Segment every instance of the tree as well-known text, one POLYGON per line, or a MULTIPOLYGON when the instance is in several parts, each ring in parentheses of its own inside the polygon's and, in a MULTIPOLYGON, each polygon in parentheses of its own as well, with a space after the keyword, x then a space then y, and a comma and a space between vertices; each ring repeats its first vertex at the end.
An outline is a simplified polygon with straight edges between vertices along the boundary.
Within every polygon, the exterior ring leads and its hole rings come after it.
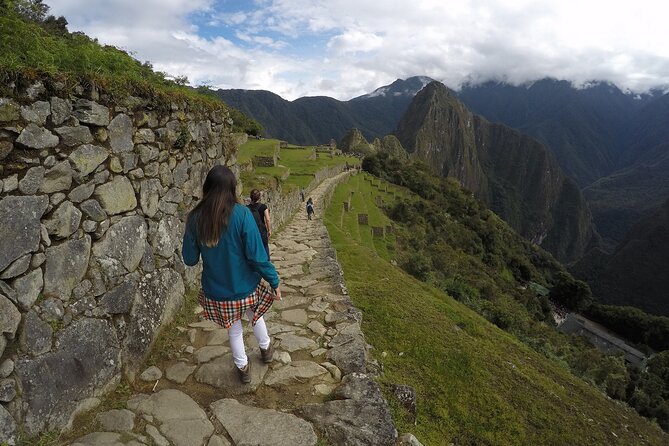
POLYGON ((183 75, 179 75, 181 76, 176 76, 173 78, 173 82, 177 85, 182 86, 188 85, 189 81, 187 76, 183 75))
POLYGON ((64 36, 68 35, 67 25, 68 23, 64 16, 57 17, 48 14, 50 7, 41 0, 0 0, 0 11, 3 13, 12 12, 20 17, 23 21, 33 22, 49 33, 55 35, 64 36))
POLYGON ((648 361, 648 373, 651 373, 657 376, 663 381, 665 386, 664 391, 669 395, 669 350, 666 350, 659 353, 652 357, 648 361))
POLYGON ((42 2, 42 0, 14 0, 14 9, 23 19, 37 23, 42 23, 46 18, 49 11, 50 7, 42 2))
POLYGON ((580 280, 575 280, 570 274, 560 271, 557 276, 557 282, 550 291, 550 298, 563 304, 570 309, 581 312, 589 307, 592 302, 592 294, 588 285, 584 282, 580 280))

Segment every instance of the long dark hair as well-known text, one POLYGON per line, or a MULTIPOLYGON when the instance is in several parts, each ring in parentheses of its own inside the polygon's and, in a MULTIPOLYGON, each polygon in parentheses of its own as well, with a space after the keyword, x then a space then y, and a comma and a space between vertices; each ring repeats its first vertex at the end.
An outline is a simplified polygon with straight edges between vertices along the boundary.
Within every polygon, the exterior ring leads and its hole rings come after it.
POLYGON ((236 189, 236 179, 233 172, 227 167, 218 164, 209 171, 203 185, 203 197, 188 216, 189 221, 195 218, 197 237, 199 241, 209 247, 217 246, 222 231, 226 228, 234 207, 237 202, 236 189))

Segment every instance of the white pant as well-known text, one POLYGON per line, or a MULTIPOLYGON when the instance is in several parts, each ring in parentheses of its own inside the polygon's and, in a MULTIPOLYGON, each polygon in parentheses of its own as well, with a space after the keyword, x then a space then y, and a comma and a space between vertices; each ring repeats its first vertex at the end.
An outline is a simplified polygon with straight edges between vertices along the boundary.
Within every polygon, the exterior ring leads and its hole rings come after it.
MULTIPOLYGON (((248 362, 243 339, 243 329, 241 320, 236 320, 229 329, 228 332, 234 363, 240 369, 245 367, 248 362)), ((263 349, 267 349, 270 344, 270 338, 263 317, 258 319, 253 327, 253 331, 259 346, 263 349)), ((246 313, 250 323, 255 315, 252 310, 248 309, 246 313)))

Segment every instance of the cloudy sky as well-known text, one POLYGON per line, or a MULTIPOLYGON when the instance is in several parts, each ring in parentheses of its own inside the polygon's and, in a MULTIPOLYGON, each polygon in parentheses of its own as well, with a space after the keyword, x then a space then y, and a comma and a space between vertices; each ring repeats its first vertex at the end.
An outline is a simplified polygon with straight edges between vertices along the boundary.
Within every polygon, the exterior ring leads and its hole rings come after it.
POLYGON ((455 88, 465 82, 478 82, 491 79, 519 83, 548 76, 570 80, 579 84, 595 79, 611 81, 626 90, 644 91, 652 87, 669 86, 669 3, 665 0, 431 0, 313 0, 45 0, 53 14, 67 17, 70 31, 83 31, 103 43, 117 46, 130 52, 141 61, 150 61, 156 69, 175 75, 186 75, 193 85, 206 84, 221 88, 267 89, 290 100, 303 96, 325 95, 344 100, 369 92, 398 78, 424 74, 455 88))

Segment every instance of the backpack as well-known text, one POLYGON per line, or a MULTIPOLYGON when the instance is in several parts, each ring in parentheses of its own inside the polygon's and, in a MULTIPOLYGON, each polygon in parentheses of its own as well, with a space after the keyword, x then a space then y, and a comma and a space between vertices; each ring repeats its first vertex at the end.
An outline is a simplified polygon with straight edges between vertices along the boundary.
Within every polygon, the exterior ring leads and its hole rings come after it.
POLYGON ((310 202, 309 201, 306 205, 306 209, 308 213, 312 213, 314 212, 313 208, 313 204, 310 202))
POLYGON ((251 204, 247 205, 251 212, 254 218, 262 239, 265 243, 267 240, 267 230, 264 219, 259 210, 259 203, 254 203, 256 204, 251 204))

